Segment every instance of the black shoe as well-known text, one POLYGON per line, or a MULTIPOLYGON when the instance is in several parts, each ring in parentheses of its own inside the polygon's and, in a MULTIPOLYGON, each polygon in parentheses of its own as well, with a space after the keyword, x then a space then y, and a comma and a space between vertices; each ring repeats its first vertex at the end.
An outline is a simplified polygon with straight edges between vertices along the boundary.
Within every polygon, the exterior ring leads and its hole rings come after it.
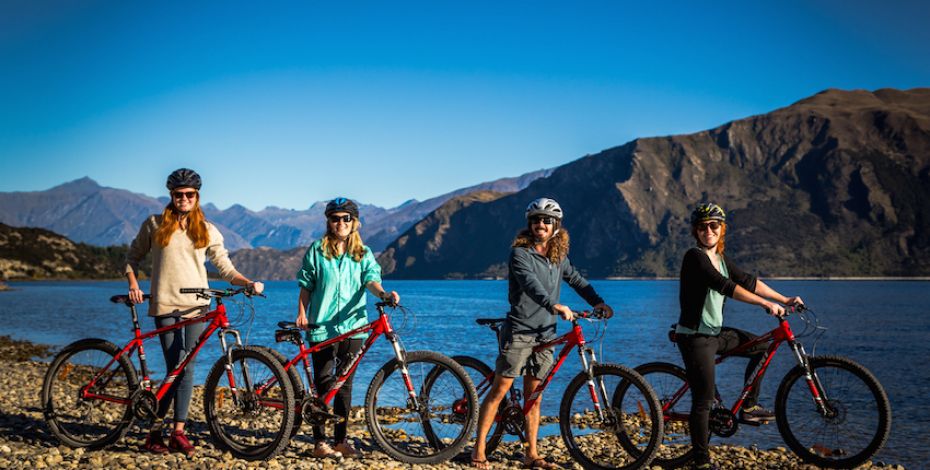
POLYGON ((766 423, 775 420, 775 414, 759 405, 755 405, 751 407, 742 409, 740 412, 740 420, 750 423, 766 423))

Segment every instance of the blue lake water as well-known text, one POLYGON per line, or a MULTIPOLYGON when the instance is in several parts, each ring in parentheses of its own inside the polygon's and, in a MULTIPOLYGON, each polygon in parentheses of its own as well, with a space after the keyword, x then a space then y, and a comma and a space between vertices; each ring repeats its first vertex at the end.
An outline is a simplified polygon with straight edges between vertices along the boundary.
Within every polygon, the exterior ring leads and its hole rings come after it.
MULTIPOLYGON (((894 408, 891 440, 875 459, 921 469, 930 458, 930 441, 926 433, 930 426, 930 332, 930 283, 917 281, 771 281, 774 288, 787 295, 801 295, 829 330, 816 345, 816 354, 846 355, 869 368, 885 387, 894 408)), ((0 293, 0 334, 58 346, 86 337, 100 337, 122 345, 131 335, 131 324, 127 308, 109 303, 109 296, 125 292, 125 282, 12 282, 13 291, 0 293)), ((467 354, 493 364, 497 349, 492 331, 474 324, 474 318, 503 316, 507 308, 506 281, 387 281, 385 285, 401 294, 403 304, 413 312, 404 326, 401 316, 392 318, 408 350, 429 349, 450 355, 467 354)), ((678 318, 677 281, 594 281, 595 287, 617 312, 601 341, 593 343, 602 360, 631 366, 658 360, 681 363, 677 349, 667 340, 666 330, 678 318)), ((245 324, 239 328, 251 344, 271 345, 291 356, 295 346, 273 344, 273 332, 279 320, 294 320, 298 292, 294 282, 268 282, 266 299, 255 299, 256 317, 250 329, 245 324)), ((729 300, 725 313, 725 324, 759 333, 776 327, 775 321, 757 308, 729 300)), ((357 373, 353 394, 356 405, 360 405, 373 373, 392 355, 385 341, 380 341, 363 360, 357 373)), ((555 415, 565 385, 580 369, 578 357, 573 353, 556 377, 543 402, 543 414, 555 415)), ((725 402, 733 402, 741 384, 745 360, 736 358, 719 366, 717 376, 725 402)), ((779 350, 766 376, 761 402, 772 409, 774 394, 783 374, 795 364, 787 350, 779 350)), ((774 424, 757 428, 744 427, 728 442, 759 445, 762 449, 784 445, 774 424)), ((219 341, 211 339, 197 359, 196 377, 200 383, 219 354, 219 341)), ((156 340, 147 345, 155 378, 165 374, 156 340)), ((570 289, 564 289, 562 302, 580 310, 586 306, 570 289)), ((592 325, 584 326, 589 339, 596 333, 592 325)), ((809 353, 815 346, 809 337, 804 343, 809 353)), ((143 318, 143 329, 152 327, 151 319, 143 318)), ((804 325, 792 323, 797 331, 804 325)), ((559 331, 568 331, 563 323, 559 331)))

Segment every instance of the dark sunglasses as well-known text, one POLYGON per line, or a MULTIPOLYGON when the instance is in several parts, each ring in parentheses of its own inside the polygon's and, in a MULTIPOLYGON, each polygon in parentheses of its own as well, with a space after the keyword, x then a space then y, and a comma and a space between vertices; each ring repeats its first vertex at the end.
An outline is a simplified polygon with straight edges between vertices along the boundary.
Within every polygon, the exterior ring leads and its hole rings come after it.
POLYGON ((711 222, 701 223, 697 224, 697 231, 711 230, 716 231, 721 227, 721 223, 717 221, 709 221, 711 222))
POLYGON ((191 199, 195 199, 198 193, 195 191, 176 191, 172 192, 172 196, 176 199, 184 199, 182 198, 191 199))
POLYGON ((346 223, 350 223, 353 219, 352 215, 344 215, 342 216, 332 215, 328 217, 328 221, 331 223, 337 223, 340 221, 342 221, 346 223))
POLYGON ((536 224, 541 222, 546 225, 553 225, 555 219, 553 217, 543 216, 534 216, 529 219, 531 224, 536 224))

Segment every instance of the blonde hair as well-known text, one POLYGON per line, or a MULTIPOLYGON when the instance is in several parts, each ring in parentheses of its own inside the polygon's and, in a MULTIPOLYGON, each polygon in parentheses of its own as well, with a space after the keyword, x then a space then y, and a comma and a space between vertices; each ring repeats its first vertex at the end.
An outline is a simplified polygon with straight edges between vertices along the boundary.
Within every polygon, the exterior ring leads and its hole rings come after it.
MULTIPOLYGON (((558 232, 549 239, 546 257, 551 264, 559 264, 568 254, 570 241, 568 231, 561 227, 561 222, 558 220, 552 229, 558 232)), ((512 247, 533 247, 537 242, 530 228, 526 228, 519 232, 513 242, 512 247)))
MULTIPOLYGON (((721 221, 720 232, 719 238, 715 248, 717 254, 723 254, 725 249, 725 238, 727 226, 726 223, 721 221)), ((692 225, 691 229, 691 233, 695 240, 699 240, 697 233, 697 225, 692 225)))
MULTIPOLYGON (((357 262, 361 261, 365 254, 367 249, 364 245, 359 232, 361 225, 357 218, 353 218, 351 232, 347 238, 346 252, 357 262)), ((328 221, 327 224, 327 232, 322 238, 321 248, 326 258, 331 259, 337 255, 336 246, 339 240, 331 233, 328 221)))
MULTIPOLYGON (((195 248, 204 248, 210 243, 210 238, 206 222, 205 216, 199 204, 199 191, 197 197, 194 203, 194 207, 187 215, 187 226, 186 233, 188 237, 192 242, 195 248)), ((163 211, 160 223, 154 235, 155 242, 162 247, 166 247, 169 243, 172 236, 180 227, 181 215, 174 206, 173 202, 169 202, 163 211)))

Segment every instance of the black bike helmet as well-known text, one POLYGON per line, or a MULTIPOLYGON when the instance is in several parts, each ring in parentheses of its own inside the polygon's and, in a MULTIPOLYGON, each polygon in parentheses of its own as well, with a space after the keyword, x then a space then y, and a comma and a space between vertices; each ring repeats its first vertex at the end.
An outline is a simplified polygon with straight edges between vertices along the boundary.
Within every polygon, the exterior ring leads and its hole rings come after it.
POLYGON ((712 203, 700 203, 691 214, 690 220, 692 226, 704 221, 713 220, 725 222, 726 218, 726 213, 719 205, 712 203))
POLYGON ((328 217, 331 213, 340 212, 348 212, 353 218, 358 219, 359 215, 359 210, 357 204, 348 198, 338 197, 327 203, 324 213, 328 217))
POLYGON ((199 191, 201 187, 202 183, 200 175, 193 170, 186 168, 180 168, 170 174, 167 179, 166 186, 169 191, 173 191, 178 188, 185 187, 189 187, 199 191))

